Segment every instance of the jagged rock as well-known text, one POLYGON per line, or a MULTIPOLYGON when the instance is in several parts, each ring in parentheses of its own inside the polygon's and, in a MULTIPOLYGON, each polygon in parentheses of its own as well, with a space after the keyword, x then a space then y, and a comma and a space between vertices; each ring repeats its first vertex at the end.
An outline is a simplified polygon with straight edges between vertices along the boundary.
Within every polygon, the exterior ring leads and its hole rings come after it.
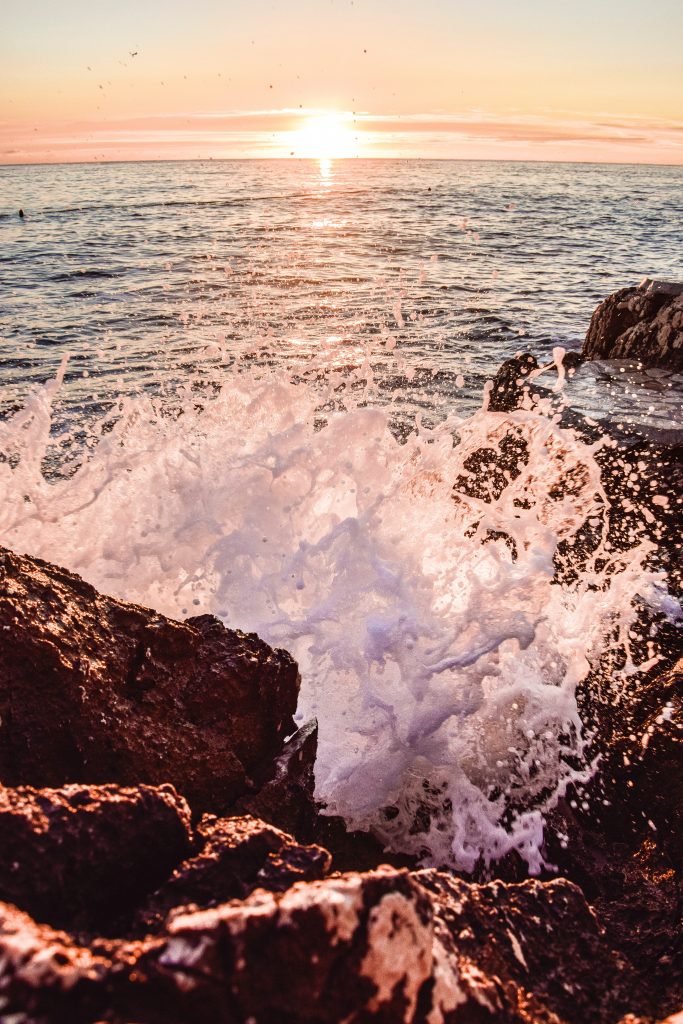
POLYGON ((74 785, 62 789, 0 788, 0 899, 19 905, 38 919, 60 927, 102 927, 157 887, 189 852, 191 837, 189 808, 171 786, 122 789, 116 786, 91 787, 74 785))
POLYGON ((157 985, 172 993, 184 1020, 204 1022, 257 1020, 262 1024, 315 1022, 319 1024, 371 1021, 398 1022, 516 1020, 506 1011, 499 981, 483 975, 469 964, 462 971, 457 959, 450 959, 436 930, 434 904, 426 890, 406 872, 382 869, 366 874, 352 874, 295 887, 283 894, 255 893, 242 904, 232 903, 201 914, 180 914, 169 920, 167 941, 144 960, 144 969, 157 985))
POLYGON ((536 359, 531 353, 524 353, 516 356, 504 362, 497 372, 490 388, 488 402, 489 411, 510 411, 519 407, 523 400, 525 391, 528 391, 528 383, 524 383, 531 373, 539 367, 536 359))
POLYGON ((140 607, 105 597, 75 575, 43 561, 17 555, 3 548, 0 552, 0 780, 10 785, 58 786, 69 782, 172 783, 197 810, 220 810, 270 774, 286 735, 295 732, 293 720, 299 685, 297 666, 286 652, 271 649, 255 635, 227 629, 215 618, 205 615, 181 623, 140 607))
POLYGON ((673 863, 683 866, 683 830, 680 825, 680 810, 683 805, 683 657, 669 669, 640 677, 630 686, 623 684, 619 689, 607 683, 600 692, 593 691, 591 710, 598 727, 595 745, 600 754, 600 763, 593 785, 608 802, 600 812, 615 838, 643 832, 657 835, 658 844, 670 857, 673 863))
POLYGON ((86 947, 70 936, 39 925, 11 906, 0 906, 0 994, 2 1019, 57 1024, 133 1020, 140 1024, 237 1024, 255 1020, 262 1024, 360 1024, 371 1021, 399 1024, 612 1024, 628 1011, 643 1013, 643 1007, 628 1002, 628 970, 605 946, 598 925, 577 887, 568 882, 473 885, 435 871, 413 873, 385 868, 363 874, 356 873, 295 885, 282 894, 258 890, 243 901, 235 900, 207 911, 187 910, 170 915, 163 935, 138 941, 99 940, 86 947))
POLYGON ((116 943, 103 943, 98 953, 79 943, 68 934, 37 923, 27 914, 8 904, 0 903, 0 1020, 14 1024, 90 1024, 100 1020, 115 999, 113 978, 129 975, 124 959, 118 971, 115 961, 116 943))
POLYGON ((479 887, 440 872, 427 871, 417 874, 418 881, 432 893, 441 938, 450 960, 471 964, 486 977, 499 979, 508 1015, 494 1019, 534 1021, 560 1021, 575 1024, 615 1020, 618 1013, 630 1008, 629 978, 623 964, 604 942, 599 924, 578 887, 564 879, 547 882, 528 881, 515 885, 493 882, 479 887))
POLYGON ((414 867, 414 858, 388 853, 382 844, 367 833, 349 830, 341 817, 324 814, 324 810, 314 799, 314 768, 317 749, 317 721, 313 719, 298 730, 285 745, 282 755, 275 761, 275 773, 256 794, 241 798, 235 809, 262 819, 293 834, 299 841, 316 843, 330 850, 335 871, 370 870, 387 863, 397 867, 414 867))
POLYGON ((599 305, 593 314, 581 354, 588 359, 633 359, 649 367, 660 366, 676 371, 683 370, 683 284, 672 284, 645 279, 639 286, 624 288, 612 294, 599 305))
POLYGON ((663 1016, 683 1005, 683 960, 681 918, 683 891, 679 870, 658 845, 655 836, 626 839, 611 834, 611 830, 594 806, 591 815, 576 802, 574 810, 563 803, 549 817, 546 830, 547 842, 546 855, 560 873, 571 877, 582 889, 605 932, 605 942, 628 968, 631 992, 636 994, 640 1008, 649 1011, 653 1017, 663 1016))
POLYGON ((555 869, 579 884, 605 927, 607 943, 630 964, 637 990, 664 1014, 683 1004, 683 832, 680 826, 680 809, 683 798, 683 720, 681 704, 683 660, 670 669, 647 673, 615 688, 608 679, 593 678, 582 698, 583 716, 593 730, 593 756, 598 755, 594 777, 577 792, 572 791, 547 818, 545 858, 555 869))
POLYGON ((258 793, 241 798, 237 805, 237 809, 262 819, 304 840, 313 838, 317 816, 317 806, 314 799, 315 776, 314 769, 317 750, 318 724, 316 719, 312 719, 298 730, 286 743, 282 753, 275 762, 274 775, 262 785, 258 793))
POLYGON ((296 882, 320 879, 330 870, 331 855, 319 845, 303 846, 293 841, 292 837, 260 820, 248 816, 220 819, 208 814, 200 821, 196 837, 202 847, 195 856, 183 862, 143 906, 136 921, 136 931, 145 934, 159 930, 165 917, 171 909, 190 904, 203 909, 237 898, 244 898, 258 887, 274 892, 284 891, 296 882))

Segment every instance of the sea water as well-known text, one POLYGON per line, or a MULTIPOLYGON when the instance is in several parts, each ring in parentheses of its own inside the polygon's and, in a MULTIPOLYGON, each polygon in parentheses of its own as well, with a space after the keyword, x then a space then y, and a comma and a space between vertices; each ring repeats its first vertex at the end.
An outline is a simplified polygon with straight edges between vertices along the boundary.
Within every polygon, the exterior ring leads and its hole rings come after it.
POLYGON ((677 614, 662 577, 646 566, 651 542, 636 534, 627 554, 612 552, 596 450, 611 443, 608 430, 591 443, 561 424, 550 401, 509 414, 489 412, 486 380, 502 359, 525 347, 548 359, 548 394, 654 435, 673 430, 680 410, 680 381, 673 375, 607 365, 580 386, 562 372, 559 348, 578 346, 585 321, 599 296, 645 272, 662 277, 677 274, 672 219, 681 214, 676 170, 350 162, 337 169, 309 164, 215 164, 4 170, 28 215, 24 225, 4 219, 3 272, 10 280, 10 298, 3 309, 3 418, 0 425, 0 542, 75 569, 103 591, 182 617, 208 612, 292 652, 303 676, 297 720, 319 719, 316 795, 353 827, 368 828, 391 848, 467 871, 516 849, 534 872, 541 868, 544 815, 571 783, 591 773, 576 691, 610 645, 626 649, 624 677, 637 668, 627 648, 637 601, 677 614), (512 429, 528 453, 486 501, 452 489, 471 470, 473 453, 496 446, 512 429), (558 581, 554 554, 588 519, 602 539, 576 580, 558 581))

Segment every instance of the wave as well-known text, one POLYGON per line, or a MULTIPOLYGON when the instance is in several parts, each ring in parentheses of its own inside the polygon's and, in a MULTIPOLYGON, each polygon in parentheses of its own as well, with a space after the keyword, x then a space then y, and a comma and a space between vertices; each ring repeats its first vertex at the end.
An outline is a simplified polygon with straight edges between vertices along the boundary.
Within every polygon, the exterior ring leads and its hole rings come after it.
POLYGON ((225 382, 198 395, 190 381, 165 405, 151 397, 124 398, 90 434, 86 455, 68 477, 52 478, 45 470, 56 450, 69 451, 74 435, 50 433, 62 378, 34 392, 23 408, 0 425, 0 534, 5 545, 69 566, 102 590, 181 618, 207 612, 293 652, 303 676, 297 719, 319 718, 316 796, 355 828, 369 829, 391 848, 467 871, 516 849, 534 872, 541 868, 544 816, 571 783, 590 775, 584 728, 577 704, 577 689, 608 649, 627 641, 636 599, 659 599, 661 580, 646 564, 649 544, 636 538, 630 552, 611 552, 606 533, 608 505, 595 456, 599 447, 537 412, 493 413, 483 408, 467 419, 451 416, 431 430, 418 419, 399 442, 386 409, 373 407, 374 387, 370 364, 341 368, 332 352, 318 356, 318 372, 295 377, 280 367, 234 365, 225 382), (529 453, 486 498, 454 483, 471 477, 480 452, 493 452, 512 429, 529 453), (554 560, 559 544, 572 538, 587 519, 604 538, 573 583, 558 581, 554 560))
POLYGON ((56 282, 65 282, 74 280, 89 279, 107 279, 114 278, 120 275, 113 271, 109 271, 97 268, 83 269, 78 268, 73 270, 52 275, 49 279, 56 282))
MULTIPOLYGON (((328 199, 333 202, 340 197, 357 196, 371 193, 370 189, 336 189, 330 194, 309 189, 304 191, 293 191, 281 193, 250 195, 235 195, 229 198, 213 199, 156 199, 148 202, 122 203, 102 203, 38 209, 31 216, 36 217, 49 218, 67 214, 102 213, 119 212, 123 209, 132 212, 142 210, 185 208, 203 209, 208 208, 234 208, 262 202, 274 202, 294 200, 315 200, 328 199)), ((0 213, 0 219, 16 219, 17 213, 0 213)), ((375 197, 379 193, 375 190, 372 193, 375 197)))

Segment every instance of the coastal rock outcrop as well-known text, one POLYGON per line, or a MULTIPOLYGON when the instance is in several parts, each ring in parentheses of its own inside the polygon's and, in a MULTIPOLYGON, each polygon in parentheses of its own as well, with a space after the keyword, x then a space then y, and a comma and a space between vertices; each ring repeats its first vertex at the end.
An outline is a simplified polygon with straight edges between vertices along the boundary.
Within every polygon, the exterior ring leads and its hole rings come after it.
MULTIPOLYGON (((681 666, 651 673, 617 695, 596 677, 588 681, 584 708, 602 744, 600 769, 582 792, 572 792, 548 819, 546 861, 568 877, 518 882, 519 864, 496 864, 499 881, 468 881, 445 872, 376 865, 383 852, 372 838, 345 834, 340 820, 318 816, 312 794, 317 725, 291 727, 298 676, 292 659, 205 617, 181 624, 105 597, 66 571, 4 551, 0 581, 0 691, 3 700, 0 756, 5 781, 21 785, 0 791, 0 986, 0 1016, 27 1024, 244 1022, 329 1024, 344 1020, 457 1024, 613 1024, 633 1012, 649 1022, 678 1009, 683 1001, 679 803, 681 666), (53 778, 63 775, 110 774, 176 781, 205 814, 192 830, 189 807, 171 786, 74 784, 40 790, 22 783, 53 778), (234 806, 291 824, 296 837, 252 816, 226 817, 223 809, 231 793, 234 806), (203 731, 210 737, 208 758, 188 776, 185 752, 192 768, 203 731), (217 752, 228 752, 228 769, 240 778, 229 786, 217 752), (335 853, 309 841, 329 834, 335 853)), ((496 452, 491 450, 472 468, 471 487, 496 452)))
POLYGON ((20 906, 38 919, 59 927, 105 927, 162 883, 174 867, 189 854, 191 846, 190 809, 171 786, 126 788, 71 785, 60 790, 0 787, 0 899, 20 906))
POLYGON ((683 770, 683 659, 671 667, 640 674, 629 685, 611 686, 609 679, 592 678, 584 688, 582 716, 593 734, 593 756, 597 758, 595 774, 579 791, 572 790, 547 819, 545 857, 555 870, 578 883, 599 917, 607 942, 630 967, 642 997, 652 1004, 665 997, 667 1010, 683 1006, 683 831, 680 825, 683 770))
MULTIPOLYGON (((631 656, 644 662, 654 636, 662 660, 612 686, 609 663, 625 656, 615 647, 580 687, 581 717, 591 733, 596 769, 590 781, 572 786, 546 819, 545 872, 539 880, 521 880, 527 868, 515 854, 494 865, 479 865, 475 880, 417 866, 407 858, 389 857, 371 836, 347 833, 341 819, 322 815, 313 795, 317 726, 314 720, 295 730, 298 670, 290 657, 205 615, 182 623, 104 596, 63 569, 0 548, 0 842, 0 1019, 24 1024, 215 1024, 334 1024, 339 1021, 429 1024, 651 1024, 683 1006, 683 832, 679 824, 683 771, 680 632, 655 614, 638 621, 630 632, 631 656)), ((675 583, 680 544, 676 515, 683 490, 672 449, 608 443, 597 455, 605 496, 604 525, 613 548, 623 550, 642 529, 654 540, 652 556, 675 583)), ((490 443, 471 452, 455 481, 454 500, 493 501, 523 473, 530 457, 521 417, 497 416, 490 443)), ((532 357, 508 361, 494 388, 492 411, 506 412, 526 403, 532 357)), ((590 518, 573 545, 562 542, 557 557, 558 579, 571 580, 572 567, 597 549, 590 518)), ((561 474, 551 500, 572 498, 561 474)))
POLYGON ((538 363, 535 357, 529 353, 522 353, 507 360, 500 366, 493 380, 488 393, 488 410, 496 412, 511 411, 520 407, 528 390, 528 379, 534 370, 538 370, 538 363))
POLYGON ((683 284, 654 281, 646 278, 636 287, 623 288, 606 298, 593 313, 581 354, 587 359, 634 359, 648 367, 665 367, 674 371, 683 371, 683 284))
POLYGON ((291 836, 258 819, 248 816, 221 819, 206 814, 198 824, 195 840, 200 849, 196 854, 179 864, 171 876, 140 908, 134 925, 136 933, 147 934, 159 929, 168 913, 174 908, 191 904, 202 910, 230 900, 245 898, 258 888, 274 892, 284 891, 297 882, 318 880, 330 871, 331 855, 318 845, 300 845, 291 836))
POLYGON ((217 618, 202 616, 179 622, 140 607, 105 597, 77 576, 51 564, 0 549, 0 781, 7 785, 60 786, 68 783, 173 784, 196 811, 220 811, 270 775, 286 736, 296 731, 293 719, 299 688, 298 666, 286 652, 270 648, 256 636, 225 628, 217 618))
POLYGON ((281 893, 258 890, 242 901, 233 900, 209 910, 183 908, 170 915, 159 933, 139 940, 95 940, 86 946, 78 937, 38 924, 16 908, 0 904, 0 998, 4 1015, 19 1014, 22 1020, 77 1024, 102 1020, 176 1024, 228 1024, 256 1020, 264 1024, 332 1024, 371 1021, 399 1024, 480 1024, 484 1022, 582 1024, 616 1021, 627 1004, 622 965, 604 946, 599 927, 577 887, 568 882, 473 885, 434 871, 415 873, 385 868, 297 884, 281 893))

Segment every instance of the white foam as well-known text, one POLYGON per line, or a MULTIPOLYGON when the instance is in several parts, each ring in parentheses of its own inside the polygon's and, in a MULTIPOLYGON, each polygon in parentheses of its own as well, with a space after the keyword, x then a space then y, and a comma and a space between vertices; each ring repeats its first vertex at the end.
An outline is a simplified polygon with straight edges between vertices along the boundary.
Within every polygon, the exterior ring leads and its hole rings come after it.
MULTIPOLYGON (((616 562, 603 547, 607 567, 596 573, 594 561, 572 586, 553 583, 555 549, 590 515, 602 522, 606 502, 592 448, 530 409, 507 416, 482 410, 466 421, 449 420, 431 431, 421 427, 402 445, 391 434, 387 410, 362 406, 367 390, 342 411, 320 414, 321 402, 337 400, 341 374, 328 376, 328 388, 292 382, 283 370, 234 370, 215 399, 196 409, 196 396, 187 388, 180 415, 166 415, 151 398, 122 399, 115 429, 101 432, 86 461, 69 479, 46 479, 41 469, 50 447, 50 406, 59 383, 36 392, 23 410, 0 426, 0 539, 9 546, 65 565, 108 593, 154 607, 177 618, 209 611, 292 652, 302 669, 299 721, 317 714, 320 730, 316 780, 318 796, 355 827, 370 828, 391 847, 470 870, 480 856, 489 861, 517 848, 533 872, 540 867, 544 811, 576 776, 584 741, 575 690, 601 652, 608 630, 627 630, 633 618, 632 598, 650 593, 656 580, 643 566, 644 543, 616 562), (499 441, 512 424, 529 445, 529 462, 493 503, 452 495, 453 483, 471 452, 499 441), (503 531, 515 541, 517 559, 503 540, 482 543, 489 530, 503 531)), ((372 383, 368 362, 360 365, 355 378, 372 383)))

